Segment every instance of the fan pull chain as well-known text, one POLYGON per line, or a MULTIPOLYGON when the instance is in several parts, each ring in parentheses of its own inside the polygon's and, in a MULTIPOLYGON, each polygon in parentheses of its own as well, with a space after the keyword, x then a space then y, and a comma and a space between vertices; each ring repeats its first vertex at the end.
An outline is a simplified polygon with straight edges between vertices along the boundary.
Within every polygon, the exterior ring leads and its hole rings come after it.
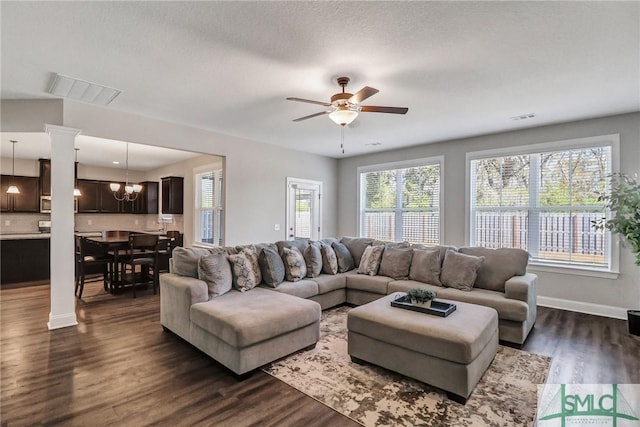
POLYGON ((342 154, 344 154, 345 153, 344 148, 344 126, 341 126, 341 146, 342 154))

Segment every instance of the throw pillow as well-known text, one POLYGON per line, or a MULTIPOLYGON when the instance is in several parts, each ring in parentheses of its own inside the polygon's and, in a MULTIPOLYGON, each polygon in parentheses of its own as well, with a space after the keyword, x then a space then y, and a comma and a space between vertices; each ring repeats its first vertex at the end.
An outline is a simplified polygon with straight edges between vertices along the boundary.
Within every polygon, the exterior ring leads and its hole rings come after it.
POLYGON ((311 278, 319 276, 321 274, 323 265, 322 261, 321 246, 319 242, 311 242, 305 249, 303 253, 304 260, 307 268, 307 277, 311 278))
POLYGON ((207 249, 201 248, 192 248, 176 247, 173 252, 172 256, 173 260, 172 272, 179 275, 189 277, 198 278, 198 261, 201 256, 207 255, 211 252, 207 249))
POLYGON ((390 277, 397 280, 404 280, 408 279, 413 254, 413 250, 409 248, 386 247, 383 253, 378 274, 384 276, 390 277))
POLYGON ((295 238, 294 240, 278 241, 275 243, 278 249, 279 254, 283 257, 283 248, 287 247, 288 248, 292 248, 294 247, 298 249, 300 253, 303 253, 305 248, 309 245, 310 239, 306 238, 295 238))
POLYGON ((257 260, 256 254, 250 249, 244 249, 237 254, 228 255, 228 260, 232 263, 233 281, 233 286, 241 292, 245 292, 259 285, 261 280, 261 275, 259 266, 256 268, 257 260), (254 262, 255 257, 256 261, 254 262))
POLYGON ((208 288, 209 299, 211 299, 224 294, 231 290, 233 282, 231 268, 226 254, 222 253, 213 253, 201 257, 198 262, 198 278, 206 283, 208 288))
POLYGON ((258 259, 263 282, 267 285, 274 288, 284 281, 285 275, 285 266, 281 258, 276 249, 264 248, 260 253, 258 259))
POLYGON ((476 256, 484 256, 485 259, 478 271, 475 286, 479 288, 498 291, 505 292, 505 282, 513 276, 526 274, 529 255, 527 251, 521 249, 505 248, 494 249, 478 247, 465 247, 458 249, 460 253, 476 256))
POLYGON ((343 273, 353 269, 354 267, 354 261, 352 256, 348 248, 342 243, 334 242, 331 246, 334 251, 336 255, 338 266, 338 272, 343 273))
POLYGON ((337 258, 335 252, 331 246, 321 241, 321 253, 323 262, 322 273, 333 275, 337 274, 338 268, 337 258))
POLYGON ((306 264, 302 255, 298 249, 294 247, 290 248, 284 246, 283 251, 283 258, 285 270, 285 277, 287 281, 294 282, 301 280, 306 276, 307 272, 306 264))
POLYGON ((440 279, 441 266, 440 253, 439 248, 435 248, 432 250, 422 250, 414 249, 412 261, 409 273, 409 279, 414 280, 433 285, 442 286, 440 279))
POLYGON ((343 244, 348 248, 353 257, 355 267, 358 268, 363 254, 366 248, 372 244, 373 239, 367 238, 344 237, 339 241, 343 244))
POLYGON ((472 291, 476 278, 478 269, 484 260, 484 257, 478 257, 464 254, 451 250, 446 253, 443 264, 442 270, 440 276, 440 280, 445 287, 450 287, 465 291, 472 291))
POLYGON ((377 274, 382 256, 385 249, 384 245, 378 245, 374 246, 368 246, 363 253, 361 261, 358 270, 358 274, 365 274, 373 276, 377 274))

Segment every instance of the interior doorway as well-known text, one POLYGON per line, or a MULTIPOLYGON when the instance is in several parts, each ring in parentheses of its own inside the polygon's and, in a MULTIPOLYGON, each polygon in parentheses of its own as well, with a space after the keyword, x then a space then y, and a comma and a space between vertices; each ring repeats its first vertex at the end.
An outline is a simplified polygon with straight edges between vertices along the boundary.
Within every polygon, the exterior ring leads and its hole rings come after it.
POLYGON ((322 182, 310 180, 293 178, 287 177, 287 221, 286 225, 287 233, 287 240, 292 240, 296 238, 308 238, 314 240, 318 240, 321 235, 322 184, 322 182))

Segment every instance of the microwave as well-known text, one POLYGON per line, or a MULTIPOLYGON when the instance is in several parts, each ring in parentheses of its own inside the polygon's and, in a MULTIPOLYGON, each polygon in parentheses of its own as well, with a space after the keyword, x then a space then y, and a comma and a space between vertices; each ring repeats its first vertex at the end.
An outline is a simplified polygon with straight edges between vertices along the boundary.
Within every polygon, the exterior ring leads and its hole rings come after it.
MULTIPOLYGON (((40 203, 40 212, 43 213, 51 213, 51 196, 41 196, 40 203)), ((78 199, 74 197, 74 213, 78 213, 78 199)))

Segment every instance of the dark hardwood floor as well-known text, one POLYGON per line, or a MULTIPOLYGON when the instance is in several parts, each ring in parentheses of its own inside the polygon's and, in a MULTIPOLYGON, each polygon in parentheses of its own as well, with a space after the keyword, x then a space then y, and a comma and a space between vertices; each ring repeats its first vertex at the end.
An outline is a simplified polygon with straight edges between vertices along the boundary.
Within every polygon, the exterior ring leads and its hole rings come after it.
MULTIPOLYGON (((358 425, 313 399, 260 371, 240 383, 225 368, 174 335, 163 331, 159 323, 159 297, 149 290, 141 292, 135 300, 128 294, 114 296, 104 293, 101 282, 87 283, 84 299, 77 306, 79 326, 50 331, 46 327, 49 311, 49 285, 0 290, 1 320, 1 396, 0 418, 3 426, 44 424, 51 425, 116 425, 120 426, 161 425, 269 426, 273 425, 318 426, 354 426, 358 425)), ((551 309, 540 308, 536 327, 523 349, 554 357, 549 382, 582 383, 640 383, 640 338, 629 336, 626 331, 626 322, 551 309)))

